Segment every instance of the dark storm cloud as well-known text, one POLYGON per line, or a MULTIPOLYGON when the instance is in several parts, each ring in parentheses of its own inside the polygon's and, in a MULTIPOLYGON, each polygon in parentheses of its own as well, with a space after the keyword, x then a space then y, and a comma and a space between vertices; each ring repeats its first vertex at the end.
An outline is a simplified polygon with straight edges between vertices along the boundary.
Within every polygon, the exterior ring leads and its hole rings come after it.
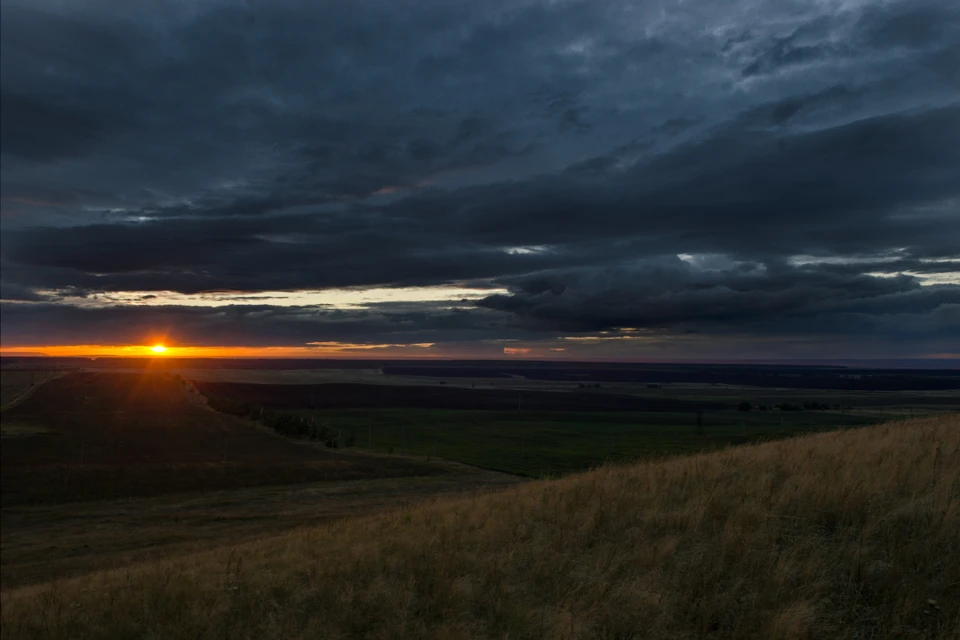
MULTIPOLYGON (((68 324, 42 296, 112 291, 245 292, 363 286, 501 282, 511 294, 487 297, 475 311, 506 335, 650 326, 667 333, 751 330, 763 335, 836 333, 840 316, 889 336, 938 335, 956 301, 956 263, 960 233, 960 11, 949 2, 929 0, 827 7, 808 3, 743 1, 670 5, 618 2, 496 2, 455 4, 437 1, 409 5, 381 2, 170 2, 160 11, 148 4, 7 2, 3 10, 0 64, 3 298, 27 302, 4 310, 4 342, 28 342, 32 314, 68 324)), ((321 325, 290 320, 289 311, 228 313, 241 334, 270 342, 317 340, 321 325)), ((445 313, 428 305, 407 317, 413 334, 460 339, 434 322, 445 313)), ((175 309, 169 319, 206 327, 207 311, 175 309)), ((81 327, 107 312, 63 309, 81 327)), ((354 316, 355 334, 383 332, 354 316)), ((209 334, 198 328, 185 339, 206 341, 209 334)), ((159 322, 156 309, 131 315, 159 322)))
POLYGON ((35 101, 4 92, 0 94, 0 137, 3 141, 3 151, 13 156, 32 160, 47 161, 70 155, 78 155, 91 149, 99 136, 99 124, 86 114, 35 101), (30 133, 40 130, 46 134, 38 139, 30 133))
MULTIPOLYGON (((682 327, 699 330, 712 326, 730 329, 752 324, 768 331, 785 323, 796 327, 815 318, 835 314, 928 314, 942 306, 960 304, 960 287, 922 287, 914 276, 883 277, 838 273, 822 268, 780 266, 773 270, 754 264, 733 264, 721 269, 702 269, 676 258, 649 262, 629 268, 587 269, 539 274, 507 281, 511 295, 494 294, 480 301, 480 306, 512 313, 524 318, 531 328, 570 332, 607 330, 619 327, 682 327)), ((958 334, 958 330, 946 324, 941 328, 958 334)))
POLYGON ((879 49, 895 46, 924 49, 941 43, 956 44, 955 39, 960 18, 960 9, 953 3, 915 2, 917 3, 879 3, 866 9, 860 19, 860 25, 867 43, 879 49))
MULTIPOLYGON (((652 253, 722 252, 737 256, 771 257, 807 253, 860 253, 897 246, 908 250, 912 258, 951 256, 960 233, 960 218, 949 204, 937 216, 924 206, 957 195, 953 169, 960 165, 960 128, 950 126, 960 120, 960 107, 915 115, 871 119, 812 134, 778 138, 772 134, 740 132, 739 138, 727 129, 628 170, 579 178, 576 172, 503 185, 480 186, 414 196, 384 207, 359 207, 339 213, 219 220, 179 218, 78 227, 10 230, 3 240, 8 260, 81 283, 97 282, 106 289, 172 289, 181 291, 284 289, 406 283, 433 284, 463 279, 502 276, 578 262, 613 263, 652 253), (510 254, 505 247, 550 244, 551 250, 510 254)), ((58 278, 47 286, 68 285, 58 278)))

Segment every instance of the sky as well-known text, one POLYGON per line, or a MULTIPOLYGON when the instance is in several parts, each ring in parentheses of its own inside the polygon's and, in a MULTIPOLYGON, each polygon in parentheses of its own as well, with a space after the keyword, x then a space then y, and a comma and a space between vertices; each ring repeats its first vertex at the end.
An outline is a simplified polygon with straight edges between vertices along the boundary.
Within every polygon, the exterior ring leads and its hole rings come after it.
POLYGON ((2 0, 0 22, 0 278, 3 352, 109 353, 161 343, 180 353, 400 357, 503 357, 640 360, 942 357, 960 353, 960 4, 950 0, 739 0, 695 1, 373 0, 129 0, 2 0))

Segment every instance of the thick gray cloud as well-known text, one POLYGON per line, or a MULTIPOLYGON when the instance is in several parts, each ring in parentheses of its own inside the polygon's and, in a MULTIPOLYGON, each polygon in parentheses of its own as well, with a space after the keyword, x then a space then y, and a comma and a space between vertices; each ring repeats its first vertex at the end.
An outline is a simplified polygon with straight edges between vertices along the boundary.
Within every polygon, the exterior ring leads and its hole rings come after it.
MULTIPOLYGON (((941 306, 960 303, 960 287, 922 287, 914 276, 881 277, 838 273, 819 268, 779 266, 772 269, 758 263, 733 263, 717 269, 701 269, 685 261, 675 259, 648 262, 628 268, 590 268, 564 272, 552 271, 509 280, 510 295, 496 294, 481 300, 481 306, 515 313, 527 319, 535 326, 544 323, 562 331, 593 331, 635 326, 665 328, 687 327, 698 331, 711 324, 735 328, 748 324, 769 329, 787 323, 796 326, 811 319, 838 313, 929 313, 941 306)), ((957 327, 945 327, 949 333, 960 336, 957 327)))
POLYGON ((155 324, 178 328, 182 343, 300 344, 311 341, 468 342, 504 339, 548 342, 569 334, 643 327, 687 350, 684 335, 832 342, 850 327, 874 336, 864 355, 950 350, 960 276, 960 9, 945 0, 810 3, 746 0, 712 3, 612 2, 262 2, 74 3, 5 1, 0 38, 0 188, 4 345, 125 339, 155 324), (457 311, 430 303, 399 311, 352 312, 333 325, 329 309, 232 307, 221 314, 191 307, 78 309, 76 297, 97 292, 247 292, 463 284, 507 289, 457 311), (127 333, 104 329, 124 323, 137 328, 127 333))

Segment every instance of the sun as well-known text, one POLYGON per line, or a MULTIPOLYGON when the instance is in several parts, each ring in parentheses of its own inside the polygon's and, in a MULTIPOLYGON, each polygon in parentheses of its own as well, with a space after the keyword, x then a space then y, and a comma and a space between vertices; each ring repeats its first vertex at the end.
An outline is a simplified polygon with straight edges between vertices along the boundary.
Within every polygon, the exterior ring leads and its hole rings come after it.
POLYGON ((161 344, 157 344, 150 347, 150 351, 156 354, 162 354, 167 351, 167 347, 161 344))

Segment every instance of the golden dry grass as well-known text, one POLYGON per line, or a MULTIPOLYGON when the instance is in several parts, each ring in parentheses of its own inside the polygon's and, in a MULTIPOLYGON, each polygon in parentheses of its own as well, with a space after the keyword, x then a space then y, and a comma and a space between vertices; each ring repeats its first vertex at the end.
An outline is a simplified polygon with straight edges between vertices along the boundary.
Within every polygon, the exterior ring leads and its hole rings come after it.
POLYGON ((444 496, 464 495, 519 484, 522 478, 440 461, 431 461, 445 473, 429 476, 367 479, 250 487, 220 491, 177 493, 157 497, 0 508, 0 557, 0 590, 66 578, 238 544, 329 521, 384 512, 444 496))
POLYGON ((238 547, 3 593, 2 634, 4 638, 457 638, 960 638, 960 416, 951 415, 777 442, 679 459, 610 467, 556 481, 536 482, 498 493, 445 501, 272 537, 238 547))

